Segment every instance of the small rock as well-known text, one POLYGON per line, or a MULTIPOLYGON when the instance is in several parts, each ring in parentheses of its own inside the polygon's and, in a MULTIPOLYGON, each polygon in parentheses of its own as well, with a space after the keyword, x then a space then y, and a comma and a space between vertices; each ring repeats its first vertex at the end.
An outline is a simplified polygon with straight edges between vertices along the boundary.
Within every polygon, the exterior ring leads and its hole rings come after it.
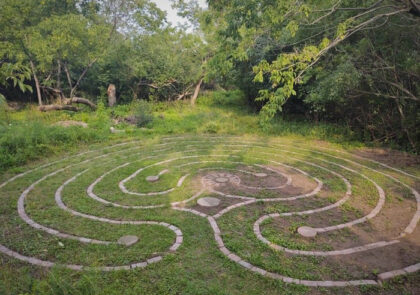
POLYGON ((128 236, 123 236, 119 239, 118 239, 117 243, 122 245, 129 246, 133 245, 134 244, 138 241, 138 237, 136 236, 130 235, 126 235, 128 236))
POLYGON ((268 175, 265 173, 255 173, 254 175, 257 177, 265 177, 268 175))
POLYGON ((66 120, 68 121, 60 121, 55 123, 54 125, 63 127, 78 126, 85 128, 89 127, 88 126, 88 124, 84 122, 71 120, 66 120))
POLYGON ((197 202, 200 206, 207 207, 211 207, 218 206, 220 204, 220 200, 216 198, 212 197, 203 197, 205 198, 200 198, 197 202))
POLYGON ((111 134, 112 133, 121 133, 126 132, 124 130, 120 130, 113 128, 115 127, 110 127, 111 134))
POLYGON ((221 183, 225 183, 229 181, 230 180, 226 177, 217 177, 215 180, 216 182, 221 183))
POLYGON ((313 228, 307 226, 303 226, 298 228, 298 233, 303 236, 306 237, 315 237, 317 233, 313 228))
POLYGON ((151 182, 157 182, 155 181, 159 180, 159 176, 157 176, 151 175, 153 176, 148 176, 146 177, 146 181, 151 182))

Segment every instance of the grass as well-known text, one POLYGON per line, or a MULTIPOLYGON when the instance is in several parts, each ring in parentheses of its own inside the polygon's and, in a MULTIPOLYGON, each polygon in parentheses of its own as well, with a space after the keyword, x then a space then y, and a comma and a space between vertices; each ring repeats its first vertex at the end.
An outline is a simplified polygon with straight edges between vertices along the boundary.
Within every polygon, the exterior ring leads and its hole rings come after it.
MULTIPOLYGON (((0 183, 19 172, 50 163, 0 188, 0 243, 22 254, 65 264, 80 264, 92 266, 110 266, 138 262, 158 254, 164 256, 163 260, 141 269, 107 272, 89 270, 78 273, 58 266, 48 270, 0 254, 0 294, 260 294, 399 294, 414 292, 419 278, 418 273, 392 280, 381 287, 321 288, 317 289, 282 282, 253 273, 226 258, 217 247, 211 227, 206 219, 190 213, 171 209, 169 203, 190 198, 201 187, 198 176, 209 168, 241 169, 255 163, 267 165, 273 160, 296 167, 325 182, 325 189, 313 197, 291 202, 259 202, 232 210, 217 220, 226 248, 249 262, 266 270, 300 279, 316 280, 320 279, 339 280, 373 278, 386 268, 373 262, 363 262, 363 273, 350 261, 308 256, 290 255, 271 249, 256 238, 253 229, 254 222, 263 215, 316 208, 329 205, 343 197, 346 187, 339 177, 305 162, 313 162, 343 175, 353 185, 353 195, 344 206, 313 216, 294 216, 270 220, 261 224, 262 236, 280 245, 294 249, 332 250, 349 243, 360 244, 360 233, 347 229, 333 232, 311 241, 303 239, 296 233, 300 225, 323 226, 345 222, 367 214, 376 204, 378 195, 374 185, 359 175, 338 166, 345 165, 374 179, 387 192, 387 211, 377 219, 404 223, 415 210, 413 197, 400 185, 375 172, 329 156, 316 154, 318 144, 341 151, 360 144, 346 141, 346 134, 341 127, 312 126, 301 123, 275 123, 271 131, 259 130, 256 116, 247 109, 242 109, 242 97, 237 93, 226 94, 214 93, 200 98, 195 109, 185 103, 153 104, 154 121, 143 130, 120 122, 114 128, 126 130, 124 134, 110 134, 111 119, 133 114, 135 106, 119 106, 112 110, 100 106, 98 112, 40 114, 30 109, 8 114, 7 123, 1 137, 8 144, 3 153, 13 155, 0 178, 0 183), (46 178, 29 192, 25 205, 28 215, 37 222, 65 233, 114 242, 124 235, 137 235, 140 241, 133 246, 84 244, 74 240, 60 238, 29 226, 17 214, 16 203, 23 190, 43 176, 66 167, 63 171, 46 178), (86 171, 63 188, 62 201, 70 208, 82 213, 117 220, 145 220, 171 223, 181 229, 185 238, 181 246, 175 253, 166 253, 176 235, 165 227, 154 225, 122 225, 105 223, 75 216, 57 207, 54 197, 58 187, 77 174, 86 171), (183 185, 169 194, 146 197, 123 194, 117 184, 138 169, 160 161, 168 162, 145 169, 126 184, 127 189, 137 192, 162 191, 175 186, 180 176, 189 174, 183 185), (125 163, 131 163, 105 176, 94 188, 95 194, 108 201, 131 206, 166 205, 156 209, 125 209, 103 204, 87 196, 86 188, 99 177, 125 163), (65 128, 50 126, 56 122, 69 119, 87 122, 91 126, 85 129, 75 127, 65 128), (145 181, 146 176, 157 174, 164 169, 170 169, 158 182, 151 184, 145 181), (410 214, 393 217, 391 209, 404 205, 410 214), (138 141, 115 147, 110 145, 133 139, 138 141), (67 158, 77 151, 88 153, 67 158), (226 152, 229 157, 219 157, 226 152), (172 133, 169 139, 162 138, 172 133)), ((294 177, 295 192, 259 193, 237 188, 236 193, 260 198, 285 196, 302 193, 317 185, 313 179, 300 176, 302 180, 294 177)), ((389 233, 380 230, 380 225, 372 221, 357 229, 378 238, 389 233)), ((412 178, 389 172, 411 186, 416 184, 412 178)), ((373 162, 357 161, 372 168, 379 168, 373 162)), ((185 206, 198 209, 194 202, 185 206)), ((339 152, 329 151, 329 155, 338 156, 339 152)), ((300 174, 285 168, 289 174, 300 174)), ((391 260, 394 256, 383 254, 391 260)), ((419 257, 410 257, 415 262, 419 257)))
POLYGON ((74 152, 93 143, 141 137, 150 138, 158 136, 176 134, 208 134, 255 135, 264 136, 271 135, 295 138, 321 139, 352 146, 361 146, 356 140, 356 136, 347 129, 341 126, 321 123, 316 125, 308 122, 296 121, 287 121, 277 118, 269 128, 264 130, 259 127, 257 115, 250 109, 241 93, 237 91, 229 92, 213 92, 207 93, 200 97, 196 106, 191 108, 190 102, 154 103, 150 105, 154 119, 141 129, 123 122, 116 124, 114 128, 126 131, 123 133, 113 134, 109 131, 109 127, 114 124, 113 119, 119 119, 135 114, 139 107, 138 103, 117 106, 113 108, 106 108, 100 103, 97 112, 92 112, 86 109, 82 112, 50 112, 42 113, 36 110, 36 106, 30 105, 19 111, 0 111, 0 172, 15 167, 21 166, 29 161, 43 158, 52 154, 57 154, 65 152, 74 152), (57 122, 67 120, 81 121, 88 124, 89 128, 53 126, 57 122))

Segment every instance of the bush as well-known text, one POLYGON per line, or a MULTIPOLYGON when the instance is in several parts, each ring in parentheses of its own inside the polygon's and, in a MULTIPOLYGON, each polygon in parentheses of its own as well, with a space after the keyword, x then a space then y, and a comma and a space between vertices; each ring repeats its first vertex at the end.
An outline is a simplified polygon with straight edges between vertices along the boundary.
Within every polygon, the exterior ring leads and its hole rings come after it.
POLYGON ((154 119, 151 106, 150 105, 147 101, 141 100, 136 103, 134 110, 134 115, 135 123, 137 127, 144 127, 149 125, 154 119))
POLYGON ((218 123, 214 122, 207 122, 209 123, 205 124, 203 131, 204 133, 215 134, 220 130, 220 127, 218 123))

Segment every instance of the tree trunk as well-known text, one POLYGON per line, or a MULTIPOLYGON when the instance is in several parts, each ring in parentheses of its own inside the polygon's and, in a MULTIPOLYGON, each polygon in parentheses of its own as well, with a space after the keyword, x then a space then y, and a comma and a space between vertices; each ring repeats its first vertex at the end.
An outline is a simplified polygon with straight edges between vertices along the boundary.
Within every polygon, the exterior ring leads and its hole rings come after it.
POLYGON ((408 140, 412 147, 415 152, 417 152, 415 143, 414 142, 411 137, 409 130, 406 128, 405 121, 405 116, 402 107, 399 102, 398 99, 395 99, 395 103, 396 103, 399 114, 400 114, 401 126, 404 132, 406 133, 407 137, 408 140))
POLYGON ((70 91, 73 88, 71 80, 70 72, 69 71, 66 63, 64 63, 64 70, 66 74, 67 80, 69 85, 70 91))
POLYGON ((191 105, 193 105, 194 106, 200 90, 202 82, 203 82, 203 78, 200 78, 200 79, 195 88, 194 93, 191 99, 191 105))
POLYGON ((37 94, 39 106, 41 106, 43 105, 42 100, 41 91, 39 82, 38 77, 37 77, 35 68, 34 64, 32 60, 30 60, 30 64, 32 71, 35 83, 37 94))
POLYGON ((109 84, 107 91, 108 99, 108 103, 109 107, 113 107, 116 103, 116 88, 114 84, 109 84))
POLYGON ((61 82, 61 78, 60 80, 61 72, 61 63, 59 59, 57 62, 57 83, 56 87, 60 92, 60 103, 62 103, 62 99, 61 82))
POLYGON ((75 111, 75 112, 79 110, 77 107, 69 105, 42 105, 44 106, 39 106, 39 110, 44 112, 49 111, 58 110, 62 110, 75 111))
POLYGON ((93 109, 94 111, 97 107, 97 106, 89 100, 85 98, 77 97, 71 97, 73 98, 65 99, 64 102, 67 105, 69 105, 73 103, 79 103, 87 105, 93 109))

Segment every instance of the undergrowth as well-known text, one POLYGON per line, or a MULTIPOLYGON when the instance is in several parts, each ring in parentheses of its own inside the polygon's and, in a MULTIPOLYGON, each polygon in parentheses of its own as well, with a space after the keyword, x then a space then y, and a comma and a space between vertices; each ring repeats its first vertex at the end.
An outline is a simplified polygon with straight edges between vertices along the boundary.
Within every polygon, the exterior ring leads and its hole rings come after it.
POLYGON ((130 104, 121 105, 111 108, 106 107, 100 102, 95 112, 85 109, 81 112, 74 113, 65 111, 61 112, 39 112, 35 105, 27 105, 24 109, 17 111, 2 109, 0 113, 0 172, 21 165, 32 160, 67 151, 74 151, 82 145, 119 138, 142 137, 151 137, 170 134, 222 134, 243 135, 247 134, 260 135, 303 137, 310 139, 319 139, 342 143, 350 143, 354 146, 357 136, 343 126, 322 123, 315 125, 309 122, 293 121, 277 118, 269 128, 263 130, 259 128, 257 115, 252 109, 247 107, 246 99, 240 91, 225 91, 205 92, 198 100, 196 106, 192 107, 188 101, 145 103, 136 101, 130 104), (54 126, 55 122, 67 120, 81 121, 88 124, 88 128, 54 126), (139 124, 134 125, 126 123, 123 119, 131 116, 135 118, 139 124), (116 129, 125 131, 114 134, 110 132, 111 125, 116 129))

